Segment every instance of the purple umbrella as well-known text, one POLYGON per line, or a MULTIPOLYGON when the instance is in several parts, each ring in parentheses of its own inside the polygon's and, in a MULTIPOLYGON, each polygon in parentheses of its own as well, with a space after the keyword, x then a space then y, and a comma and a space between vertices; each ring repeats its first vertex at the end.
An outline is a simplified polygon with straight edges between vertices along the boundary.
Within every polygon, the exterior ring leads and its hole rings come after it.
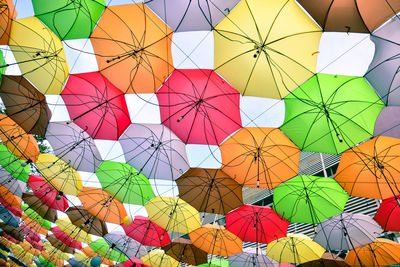
POLYGON ((400 107, 394 106, 389 106, 391 107, 386 107, 382 110, 377 119, 376 124, 375 122, 374 136, 378 136, 380 135, 397 138, 400 138, 400 107))
POLYGON ((135 240, 129 237, 123 232, 115 231, 117 232, 112 232, 105 235, 104 238, 105 240, 111 248, 116 250, 120 252, 129 258, 130 258, 134 257, 139 258, 147 254, 147 251, 145 247, 135 240))

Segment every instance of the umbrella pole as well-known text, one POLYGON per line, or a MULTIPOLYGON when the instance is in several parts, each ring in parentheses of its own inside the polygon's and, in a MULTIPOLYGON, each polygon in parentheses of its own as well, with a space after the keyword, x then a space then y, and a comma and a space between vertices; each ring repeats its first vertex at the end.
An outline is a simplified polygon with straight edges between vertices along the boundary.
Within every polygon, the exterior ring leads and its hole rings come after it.
POLYGON ((353 251, 354 251, 354 252, 361 267, 363 266, 363 265, 360 258, 359 257, 358 253, 356 251, 350 236, 348 233, 347 229, 344 224, 343 219, 342 217, 340 220, 340 221, 342 225, 345 237, 347 237, 347 239, 348 239, 353 251))

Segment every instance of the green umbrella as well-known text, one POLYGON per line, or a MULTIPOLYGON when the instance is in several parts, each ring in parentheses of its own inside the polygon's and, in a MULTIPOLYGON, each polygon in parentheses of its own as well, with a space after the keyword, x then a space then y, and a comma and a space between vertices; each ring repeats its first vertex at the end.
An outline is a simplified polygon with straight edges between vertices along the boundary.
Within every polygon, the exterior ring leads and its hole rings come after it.
POLYGON ((21 205, 21 208, 27 216, 31 219, 35 221, 42 226, 48 230, 50 230, 52 226, 51 222, 47 220, 42 217, 35 211, 28 206, 28 204, 25 204, 21 205))
POLYGON ((215 258, 213 259, 207 263, 201 264, 196 266, 201 267, 228 267, 230 266, 228 261, 224 259, 220 258, 215 258))
POLYGON ((273 207, 276 212, 292 223, 308 223, 317 224, 331 217, 343 212, 345 206, 349 196, 345 190, 332 178, 311 176, 305 175, 300 175, 276 187, 273 192, 273 207))
POLYGON ((0 145, 0 165, 10 173, 15 178, 24 182, 27 182, 30 172, 30 165, 25 163, 25 161, 21 160, 18 159, 5 145, 1 144, 0 145))
POLYGON ((375 122, 380 112, 384 105, 375 92, 363 77, 358 77, 323 74, 316 74, 311 78, 292 92, 291 94, 284 98, 285 104, 285 120, 283 125, 280 129, 301 149, 305 151, 329 153, 332 154, 338 154, 373 136, 375 122))
POLYGON ((89 247, 93 249, 96 253, 104 257, 113 261, 122 262, 128 260, 128 258, 123 254, 122 253, 115 250, 111 247, 108 244, 104 239, 99 239, 89 243, 89 247))
POLYGON ((49 262, 44 259, 42 255, 39 255, 38 257, 39 263, 47 267, 55 267, 55 265, 50 262, 49 262))
POLYGON ((104 0, 50 0, 33 0, 32 2, 34 9, 35 15, 58 36, 61 40, 85 38, 89 37, 102 13, 105 8, 105 4, 104 0))
POLYGON ((109 161, 104 161, 96 171, 96 174, 104 190, 113 196, 118 200, 124 203, 143 205, 148 201, 155 197, 154 193, 148 180, 144 175, 128 164, 124 163, 109 161))

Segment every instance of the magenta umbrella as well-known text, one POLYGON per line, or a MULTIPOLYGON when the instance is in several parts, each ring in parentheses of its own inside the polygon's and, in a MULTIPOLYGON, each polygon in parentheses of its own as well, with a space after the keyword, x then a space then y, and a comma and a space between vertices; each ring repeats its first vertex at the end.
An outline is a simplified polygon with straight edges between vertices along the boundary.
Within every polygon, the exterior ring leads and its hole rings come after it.
POLYGON ((239 208, 231 212, 226 215, 226 228, 244 241, 262 243, 268 243, 272 241, 286 236, 287 230, 290 223, 269 207, 249 205, 244 205, 239 208))
POLYGON ((141 216, 135 216, 133 222, 128 225, 121 224, 127 236, 132 238, 144 245, 147 246, 161 247, 167 244, 172 243, 168 234, 165 230, 155 223, 150 221, 149 218, 141 216))
POLYGON ((82 249, 82 243, 78 241, 75 240, 67 234, 61 230, 59 226, 54 226, 56 227, 51 228, 51 230, 55 237, 65 244, 66 245, 72 248, 74 248, 80 250, 82 249))
POLYGON ((183 142, 193 144, 203 144, 218 145, 231 134, 242 127, 239 107, 240 95, 236 90, 212 70, 190 69, 184 69, 180 70, 175 70, 169 78, 157 92, 157 96, 160 106, 160 110, 162 123, 173 131, 183 142))

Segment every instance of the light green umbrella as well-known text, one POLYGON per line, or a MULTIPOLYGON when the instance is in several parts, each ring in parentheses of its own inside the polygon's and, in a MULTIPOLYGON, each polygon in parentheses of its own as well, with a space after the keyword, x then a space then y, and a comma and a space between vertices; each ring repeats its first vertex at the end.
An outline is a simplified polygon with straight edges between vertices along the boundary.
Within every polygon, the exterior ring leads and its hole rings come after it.
POLYGON ((104 0, 78 0, 80 1, 72 0, 33 0, 32 2, 34 9, 35 15, 47 26, 62 40, 84 38, 88 38, 92 32, 105 7, 105 3, 104 0))
POLYGON ((29 164, 25 164, 25 161, 18 159, 5 145, 1 144, 0 145, 0 165, 11 174, 15 178, 24 182, 27 182, 30 172, 30 166, 29 164))
POLYGON ((284 98, 285 104, 285 120, 280 129, 301 149, 305 151, 320 152, 334 154, 338 154, 373 136, 375 122, 380 112, 384 105, 378 96, 368 83, 363 77, 358 77, 324 74, 316 74, 311 78, 292 92, 291 94, 284 98))
POLYGON ((230 266, 228 261, 224 259, 220 258, 214 258, 206 263, 198 265, 196 266, 201 267, 228 267, 230 266))
POLYGON ((292 223, 306 223, 317 224, 331 217, 343 212, 345 206, 349 197, 346 191, 332 178, 303 175, 300 175, 276 187, 273 192, 273 207, 276 212, 292 223))
POLYGON ((155 197, 154 193, 147 178, 137 170, 128 164, 124 163, 109 161, 104 161, 96 171, 96 174, 104 190, 113 196, 118 200, 124 203, 143 205, 150 200, 155 197))
POLYGON ((89 243, 89 247, 93 249, 96 253, 104 257, 113 261, 122 262, 128 260, 128 259, 125 255, 120 252, 115 250, 111 247, 108 244, 104 239, 99 239, 89 243))

